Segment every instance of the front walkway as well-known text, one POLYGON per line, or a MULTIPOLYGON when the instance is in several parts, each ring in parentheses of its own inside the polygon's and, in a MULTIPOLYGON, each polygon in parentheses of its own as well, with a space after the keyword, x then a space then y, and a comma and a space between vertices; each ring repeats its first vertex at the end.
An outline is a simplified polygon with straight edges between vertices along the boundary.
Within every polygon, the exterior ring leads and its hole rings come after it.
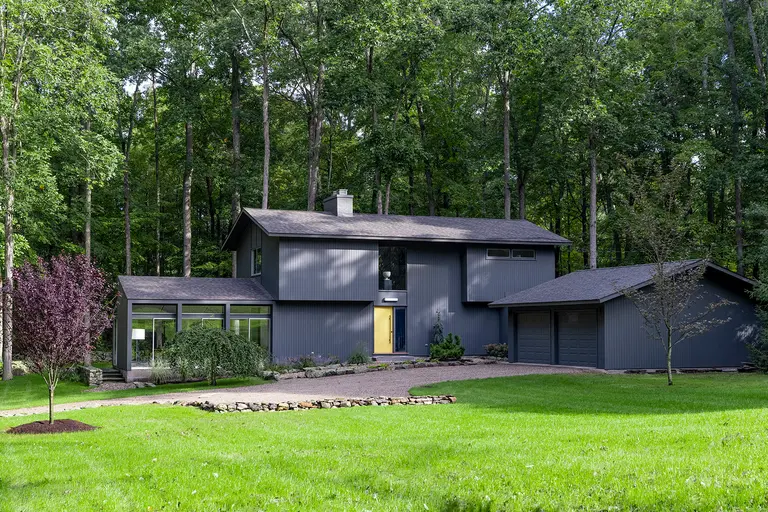
MULTIPOLYGON (((105 406, 151 404, 155 403, 170 404, 176 401, 207 401, 215 403, 224 402, 267 402, 271 403, 338 398, 363 398, 384 396, 393 397, 408 396, 409 389, 437 382, 535 374, 549 374, 582 373, 600 371, 570 367, 500 363, 491 364, 404 369, 310 379, 292 379, 256 386, 220 389, 212 388, 210 390, 79 402, 54 406, 57 412, 105 406)), ((0 417, 47 413, 47 406, 0 411, 0 417)))

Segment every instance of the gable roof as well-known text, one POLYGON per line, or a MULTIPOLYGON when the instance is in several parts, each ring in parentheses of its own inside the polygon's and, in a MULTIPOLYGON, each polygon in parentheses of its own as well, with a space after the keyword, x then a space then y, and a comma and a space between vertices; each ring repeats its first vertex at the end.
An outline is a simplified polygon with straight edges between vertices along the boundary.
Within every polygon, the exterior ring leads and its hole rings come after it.
POLYGON ((248 278, 193 278, 146 276, 119 276, 118 278, 124 297, 128 300, 164 300, 187 301, 235 301, 272 302, 273 298, 257 280, 248 278))
POLYGON ((236 248, 234 239, 247 223, 248 218, 255 223, 269 236, 288 237, 381 240, 483 243, 509 245, 569 245, 570 241, 526 220, 515 220, 449 217, 358 214, 348 217, 341 217, 325 212, 278 210, 268 210, 244 208, 237 220, 223 247, 232 250, 236 248))
MULTIPOLYGON (((491 307, 537 306, 572 304, 599 304, 620 296, 624 290, 641 288, 651 284, 655 267, 652 263, 639 265, 612 267, 576 271, 506 297, 491 303, 491 307)), ((715 272, 728 279, 740 281, 745 286, 754 286, 754 282, 717 265, 706 262, 707 272, 715 272)), ((692 267, 705 261, 697 259, 665 263, 665 271, 678 272, 692 267)))

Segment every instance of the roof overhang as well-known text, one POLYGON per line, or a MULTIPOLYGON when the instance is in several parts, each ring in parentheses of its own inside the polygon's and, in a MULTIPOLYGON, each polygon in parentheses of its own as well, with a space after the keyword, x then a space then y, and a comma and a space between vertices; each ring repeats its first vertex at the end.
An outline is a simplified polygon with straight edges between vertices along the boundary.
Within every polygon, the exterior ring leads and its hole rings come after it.
POLYGON ((578 301, 541 302, 528 303, 496 304, 499 301, 489 304, 489 307, 494 308, 525 309, 550 308, 551 307, 580 306, 594 306, 599 305, 604 301, 596 300, 582 300, 578 301))
POLYGON ((457 243, 473 245, 534 246, 569 246, 572 242, 560 236, 561 240, 472 240, 448 238, 422 237, 382 237, 361 235, 288 233, 269 230, 244 208, 239 214, 222 246, 222 250, 228 250, 233 251, 237 249, 236 240, 241 231, 250 223, 257 225, 267 236, 287 238, 317 239, 352 240, 377 241, 421 242, 444 243, 457 243))

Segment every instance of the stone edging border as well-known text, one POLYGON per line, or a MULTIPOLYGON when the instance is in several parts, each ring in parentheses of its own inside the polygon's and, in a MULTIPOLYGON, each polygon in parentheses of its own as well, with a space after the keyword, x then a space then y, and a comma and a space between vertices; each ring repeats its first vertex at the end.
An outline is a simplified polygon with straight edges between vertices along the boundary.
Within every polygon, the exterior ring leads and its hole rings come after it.
POLYGON ((451 395, 435 395, 430 396, 388 397, 350 398, 346 399, 340 398, 315 400, 278 402, 280 403, 250 402, 215 403, 207 401, 178 402, 176 405, 195 407, 208 412, 271 412, 293 410, 328 409, 332 409, 367 406, 388 406, 452 404, 456 402, 456 397, 451 395))
POLYGON ((374 362, 358 365, 336 364, 314 367, 307 367, 300 370, 290 370, 282 372, 270 371, 262 372, 261 377, 270 380, 283 380, 299 378, 318 378, 330 376, 356 374, 381 371, 401 370, 405 369, 453 366, 465 366, 489 364, 511 364, 504 359, 494 358, 477 357, 475 358, 466 358, 455 361, 409 361, 387 362, 374 362))

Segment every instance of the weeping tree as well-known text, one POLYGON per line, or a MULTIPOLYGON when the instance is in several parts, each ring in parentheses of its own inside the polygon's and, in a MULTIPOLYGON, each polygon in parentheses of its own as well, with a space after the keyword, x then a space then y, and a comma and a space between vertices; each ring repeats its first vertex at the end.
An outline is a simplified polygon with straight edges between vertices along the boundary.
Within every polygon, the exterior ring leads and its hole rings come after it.
POLYGON ((172 368, 179 372, 183 380, 198 376, 206 378, 210 385, 217 385, 217 379, 225 375, 240 377, 253 376, 265 368, 270 356, 264 348, 233 332, 205 326, 201 324, 178 333, 172 340, 166 353, 172 368))
POLYGON ((15 306, 13 312, 15 341, 17 353, 35 373, 40 374, 48 387, 49 397, 49 423, 54 424, 53 408, 55 389, 64 371, 79 363, 92 348, 94 343, 111 323, 116 295, 115 291, 103 272, 94 266, 84 255, 70 256, 62 255, 47 261, 39 259, 34 263, 27 261, 16 273, 16 286, 13 292, 15 306))

